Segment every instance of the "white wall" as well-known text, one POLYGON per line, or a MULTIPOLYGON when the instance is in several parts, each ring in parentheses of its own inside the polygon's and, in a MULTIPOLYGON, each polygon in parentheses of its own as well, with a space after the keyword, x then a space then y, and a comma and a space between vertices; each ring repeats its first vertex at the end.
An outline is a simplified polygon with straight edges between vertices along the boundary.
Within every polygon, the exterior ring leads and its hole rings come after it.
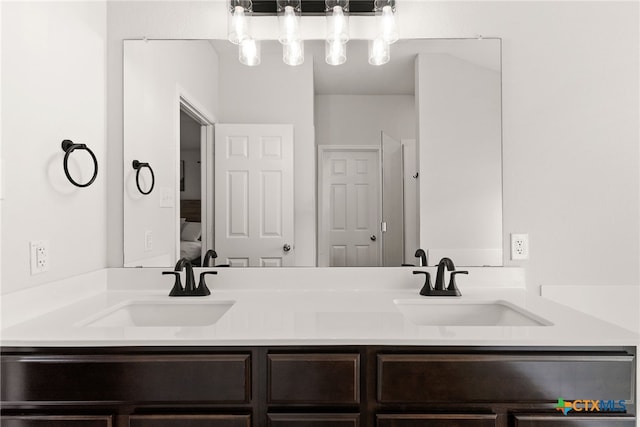
POLYGON ((130 266, 171 265, 177 258, 177 236, 179 201, 178 174, 180 106, 180 96, 184 97, 212 122, 217 118, 218 87, 217 83, 218 63, 217 53, 207 41, 127 41, 124 50, 124 151, 124 181, 125 185, 124 204, 124 264, 130 266), (145 196, 138 191, 135 184, 135 170, 129 166, 134 159, 151 164, 155 174, 155 188, 151 194, 145 196), (162 191, 169 191, 174 197, 173 206, 161 206, 162 191), (153 234, 153 248, 145 251, 145 234, 148 230, 153 234))
MULTIPOLYGON (((540 285, 598 285, 614 283, 637 287, 640 282, 640 221, 639 204, 640 192, 638 132, 639 12, 637 2, 565 2, 403 1, 399 8, 400 36, 404 38, 461 38, 482 35, 502 38, 503 138, 503 247, 507 255, 509 232, 528 232, 531 240, 531 259, 521 263, 527 270, 528 286, 537 291, 540 285)), ((122 39, 131 37, 166 38, 226 38, 225 2, 109 2, 108 7, 109 162, 109 265, 121 265, 121 243, 122 179, 121 105, 122 39)), ((304 37, 324 38, 324 20, 320 17, 303 18, 304 37)), ((275 19, 263 18, 256 25, 259 35, 276 38, 275 19)), ((350 24, 353 38, 369 35, 362 17, 352 17, 350 24)))
POLYGON ((294 130, 294 234, 295 262, 297 266, 316 266, 315 161, 313 99, 313 64, 309 57, 301 66, 291 67, 283 63, 281 53, 267 55, 263 52, 260 67, 248 67, 240 64, 236 57, 220 62, 220 76, 219 119, 221 123, 254 123, 293 124, 294 130))
MULTIPOLYGON (((449 256, 462 266, 502 265, 502 219, 500 75, 497 71, 445 54, 420 53, 416 59, 417 96, 419 139, 419 210, 420 246, 427 251, 430 264, 436 263, 441 256, 449 256)), ((481 43, 493 43, 499 52, 499 40, 486 40, 481 43)))
MULTIPOLYGON (((107 212, 106 197, 109 165, 106 155, 106 2, 2 2, 1 30, 2 34, 2 142, 4 199, 2 203, 2 294, 106 267, 107 212), (73 187, 63 174, 62 139, 70 139, 77 143, 84 143, 93 150, 100 164, 96 181, 87 188, 73 187), (48 240, 50 271, 31 277, 29 242, 33 240, 48 240)), ((78 181, 87 180, 93 172, 89 157, 81 152, 73 152, 70 165, 78 181)))

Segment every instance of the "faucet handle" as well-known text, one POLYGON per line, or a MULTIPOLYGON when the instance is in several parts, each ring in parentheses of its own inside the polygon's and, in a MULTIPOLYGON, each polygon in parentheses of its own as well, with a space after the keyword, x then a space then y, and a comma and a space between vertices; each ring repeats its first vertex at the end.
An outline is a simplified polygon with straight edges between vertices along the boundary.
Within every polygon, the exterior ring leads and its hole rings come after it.
POLYGON ((447 290, 452 291, 456 291, 459 295, 459 291, 455 280, 455 275, 460 274, 469 274, 468 271, 454 271, 450 273, 450 277, 449 284, 447 288, 447 290))
POLYGON ((425 281, 423 286, 421 290, 420 291, 420 295, 426 296, 431 294, 432 290, 433 292, 433 286, 432 288, 430 273, 426 271, 413 271, 413 275, 420 274, 424 274, 425 276, 425 281))
POLYGON ((175 271, 172 271, 168 272, 162 272, 162 275, 174 275, 175 277, 174 285, 171 291, 170 292, 169 296, 180 296, 184 294, 184 289, 182 286, 180 277, 180 273, 175 271))
POLYGON ((203 296, 210 295, 211 293, 206 284, 205 276, 208 274, 215 275, 219 274, 218 273, 217 271, 206 271, 201 273, 200 272, 200 277, 198 286, 195 291, 195 295, 199 296, 203 296))

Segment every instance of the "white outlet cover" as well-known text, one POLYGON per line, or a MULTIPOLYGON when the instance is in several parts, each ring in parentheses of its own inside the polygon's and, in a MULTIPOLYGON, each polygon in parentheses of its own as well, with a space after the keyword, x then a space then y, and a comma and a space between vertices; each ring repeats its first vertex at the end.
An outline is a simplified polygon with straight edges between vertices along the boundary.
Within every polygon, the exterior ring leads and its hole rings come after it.
POLYGON ((511 260, 525 260, 529 259, 529 239, 528 234, 518 233, 512 233, 511 236, 511 260))
POLYGON ((50 262, 49 257, 48 241, 42 240, 37 241, 30 241, 30 257, 31 275, 38 274, 48 271, 50 262))
POLYGON ((175 206, 174 195, 174 189, 169 187, 161 187, 160 190, 160 208, 172 208, 175 206))

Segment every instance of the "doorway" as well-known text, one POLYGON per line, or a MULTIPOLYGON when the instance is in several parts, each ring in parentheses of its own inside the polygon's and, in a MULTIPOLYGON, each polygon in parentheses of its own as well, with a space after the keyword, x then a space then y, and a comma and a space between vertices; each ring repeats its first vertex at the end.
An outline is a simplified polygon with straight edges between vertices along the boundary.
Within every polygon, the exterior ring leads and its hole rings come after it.
POLYGON ((177 258, 188 258, 194 266, 202 266, 202 257, 208 248, 213 246, 213 170, 214 166, 213 155, 213 121, 200 112, 195 106, 183 97, 180 97, 179 114, 179 138, 177 162, 177 186, 179 205, 177 219, 179 223, 177 230, 177 258))
POLYGON ((378 266, 382 265, 382 243, 380 227, 382 214, 381 177, 381 154, 379 146, 324 146, 320 145, 318 151, 318 266, 326 267, 378 266))

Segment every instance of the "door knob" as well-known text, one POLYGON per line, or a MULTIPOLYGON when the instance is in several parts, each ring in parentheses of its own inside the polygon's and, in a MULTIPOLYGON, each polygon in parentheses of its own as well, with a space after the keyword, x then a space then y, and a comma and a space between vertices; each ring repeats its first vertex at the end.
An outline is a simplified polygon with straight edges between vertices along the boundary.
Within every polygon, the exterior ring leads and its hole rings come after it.
POLYGON ((285 252, 289 252, 291 250, 291 246, 287 243, 286 242, 283 246, 283 251, 285 252))
POLYGON ((376 241, 377 239, 376 235, 371 235, 370 238, 371 241, 376 241))

